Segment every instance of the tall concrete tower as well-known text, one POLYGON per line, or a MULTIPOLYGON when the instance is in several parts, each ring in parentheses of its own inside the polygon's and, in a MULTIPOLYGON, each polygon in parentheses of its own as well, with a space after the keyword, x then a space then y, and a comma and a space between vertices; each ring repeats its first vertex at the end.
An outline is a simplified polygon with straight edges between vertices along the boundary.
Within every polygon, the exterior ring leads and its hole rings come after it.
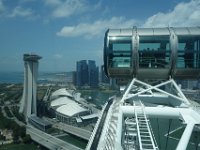
POLYGON ((38 65, 38 60, 42 58, 42 57, 39 56, 34 54, 24 54, 23 61, 24 59, 24 84, 23 95, 21 101, 20 109, 19 111, 24 114, 27 123, 29 117, 33 114, 37 115, 37 106, 36 101, 37 83, 38 65))

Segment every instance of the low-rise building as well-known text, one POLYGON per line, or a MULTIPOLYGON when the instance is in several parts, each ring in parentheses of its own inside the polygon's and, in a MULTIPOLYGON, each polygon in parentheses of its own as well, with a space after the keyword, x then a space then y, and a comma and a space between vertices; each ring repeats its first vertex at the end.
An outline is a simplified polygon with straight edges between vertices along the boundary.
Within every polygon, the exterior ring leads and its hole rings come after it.
POLYGON ((89 121, 86 119, 83 118, 92 114, 90 109, 88 108, 84 105, 76 101, 74 96, 76 95, 73 92, 69 91, 64 88, 62 88, 52 93, 51 98, 50 108, 54 113, 57 120, 61 121, 61 122, 73 125, 80 126, 85 125, 93 121, 94 122, 96 121, 96 117, 95 115, 93 119, 90 117, 89 121))

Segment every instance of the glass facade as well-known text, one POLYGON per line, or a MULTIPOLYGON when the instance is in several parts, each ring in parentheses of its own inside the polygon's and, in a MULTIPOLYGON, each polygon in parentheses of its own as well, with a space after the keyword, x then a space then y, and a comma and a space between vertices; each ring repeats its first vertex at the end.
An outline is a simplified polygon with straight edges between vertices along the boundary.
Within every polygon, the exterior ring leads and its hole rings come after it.
POLYGON ((98 78, 99 70, 97 66, 96 68, 96 64, 94 60, 88 60, 88 62, 87 64, 87 60, 82 60, 77 62, 76 79, 76 85, 79 87, 83 86, 98 87, 98 78))
POLYGON ((77 83, 76 81, 77 85, 77 86, 81 86, 88 85, 88 71, 87 60, 82 60, 77 62, 77 67, 76 65, 77 69, 77 75, 76 73, 77 77, 77 83))
POLYGON ((94 60, 88 60, 88 85, 91 87, 98 87, 98 79, 99 69, 100 68, 96 67, 96 64, 94 60))
POLYGON ((132 46, 131 37, 110 37, 109 46, 109 67, 114 68, 130 68, 132 65, 132 46))
POLYGON ((200 48, 200 37, 194 36, 178 36, 178 51, 176 67, 179 68, 200 68, 200 54, 199 56, 200 48))
POLYGON ((171 52, 169 42, 169 36, 140 36, 139 39, 139 51, 138 49, 139 55, 139 67, 142 68, 169 68, 170 60, 170 56, 171 52))

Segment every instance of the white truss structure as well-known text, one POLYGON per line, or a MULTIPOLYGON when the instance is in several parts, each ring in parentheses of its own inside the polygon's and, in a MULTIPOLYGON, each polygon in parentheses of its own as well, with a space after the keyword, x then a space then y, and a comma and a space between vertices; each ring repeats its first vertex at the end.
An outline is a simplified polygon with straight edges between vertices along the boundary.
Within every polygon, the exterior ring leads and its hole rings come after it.
POLYGON ((173 79, 170 79, 167 81, 152 85, 141 81, 134 78, 129 85, 125 90, 122 97, 115 97, 110 105, 109 109, 105 112, 105 108, 108 107, 108 104, 105 105, 101 116, 98 121, 94 131, 90 139, 86 148, 87 150, 91 149, 106 150, 126 150, 159 149, 153 134, 149 120, 149 118, 158 118, 177 119, 182 120, 182 122, 186 127, 180 139, 176 148, 178 150, 184 150, 186 149, 193 131, 198 132, 200 131, 200 110, 189 101, 182 92, 179 87, 173 79), (103 125, 99 122, 104 122, 102 130, 97 132, 98 128, 103 125), (95 140, 95 134, 99 134, 99 138, 95 140))

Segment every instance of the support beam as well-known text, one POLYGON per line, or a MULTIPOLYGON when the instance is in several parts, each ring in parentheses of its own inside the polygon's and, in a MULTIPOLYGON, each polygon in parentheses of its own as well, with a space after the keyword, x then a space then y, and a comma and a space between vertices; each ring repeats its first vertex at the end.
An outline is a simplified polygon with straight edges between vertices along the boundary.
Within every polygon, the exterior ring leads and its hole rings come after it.
POLYGON ((195 125, 194 122, 189 122, 191 123, 188 123, 180 140, 176 149, 177 150, 186 150, 187 147, 192 133, 194 126, 195 125))
POLYGON ((119 142, 121 146, 122 129, 123 126, 122 125, 123 116, 121 108, 119 111, 118 118, 118 124, 116 132, 117 132, 116 136, 117 134, 116 139, 116 143, 119 144, 119 142))
MULTIPOLYGON (((176 87, 174 88, 177 88, 178 92, 181 93, 179 88, 178 87, 179 86, 175 86, 175 84, 176 83, 172 81, 175 81, 171 79, 167 81, 166 81, 154 86, 148 84, 144 82, 140 81, 136 79, 135 78, 134 83, 138 83, 147 87, 148 87, 148 88, 142 91, 138 92, 135 94, 130 94, 130 96, 124 98, 123 101, 127 99, 133 98, 139 95, 152 90, 153 89, 161 93, 163 93, 171 97, 180 101, 181 102, 187 104, 185 105, 189 105, 190 104, 186 97, 184 96, 185 97, 179 97, 175 95, 172 94, 158 88, 160 87, 168 84, 171 83, 176 87)), ((182 94, 180 94, 180 96, 184 95, 182 94)), ((129 87, 130 89, 130 84, 129 87)), ((127 91, 129 92, 128 89, 127 91)))
POLYGON ((190 105, 190 103, 181 90, 173 79, 171 79, 172 82, 174 86, 179 93, 182 98, 185 102, 186 104, 190 105))
MULTIPOLYGON (((177 108, 163 107, 159 108, 161 107, 144 107, 144 112, 145 110, 146 116, 147 114, 149 118, 153 117, 160 118, 166 118, 170 119, 174 118, 174 119, 176 118, 177 119, 181 117, 181 111, 185 111, 184 112, 188 110, 189 112, 187 113, 189 113, 192 111, 187 109, 181 108, 177 108)), ((135 110, 134 106, 121 106, 121 109, 124 116, 127 116, 134 115, 134 108, 135 110)))
POLYGON ((133 80, 131 82, 123 95, 123 96, 120 102, 123 103, 124 103, 124 101, 127 97, 127 96, 131 89, 136 79, 134 77, 133 80))

